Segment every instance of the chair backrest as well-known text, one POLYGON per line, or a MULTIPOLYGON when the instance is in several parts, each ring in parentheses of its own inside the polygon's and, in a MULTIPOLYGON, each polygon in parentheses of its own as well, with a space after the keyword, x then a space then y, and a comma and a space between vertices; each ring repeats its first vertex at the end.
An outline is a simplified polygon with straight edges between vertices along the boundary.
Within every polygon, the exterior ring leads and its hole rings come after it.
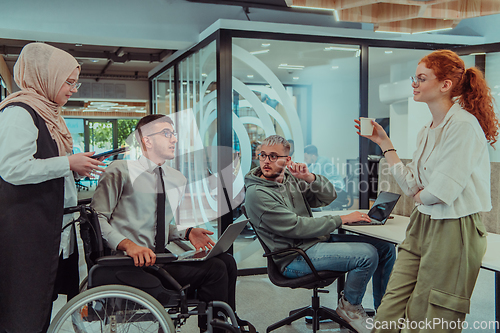
MULTIPOLYGON (((338 277, 343 275, 343 272, 323 271, 316 272, 318 275, 318 279, 315 274, 311 274, 297 278, 288 278, 283 275, 281 271, 272 258, 272 252, 260 237, 256 227, 250 222, 256 235, 267 257, 267 270, 268 276, 271 282, 276 285, 282 287, 311 289, 320 287, 321 288, 333 283, 338 277)), ((244 215, 249 218, 244 205, 241 205, 241 209, 244 215)))
POLYGON ((105 255, 105 248, 103 240, 97 212, 91 207, 83 204, 77 206, 65 209, 65 213, 79 213, 79 217, 71 223, 78 223, 80 228, 80 235, 83 242, 83 246, 84 250, 86 263, 89 270, 95 263, 96 259, 105 255))

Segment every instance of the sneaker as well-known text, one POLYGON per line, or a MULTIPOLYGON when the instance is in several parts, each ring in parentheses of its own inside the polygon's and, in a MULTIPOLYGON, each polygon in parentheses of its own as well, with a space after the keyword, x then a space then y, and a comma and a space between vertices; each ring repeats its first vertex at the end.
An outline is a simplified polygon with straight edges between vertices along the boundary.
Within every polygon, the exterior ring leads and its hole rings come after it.
POLYGON ((357 305, 353 305, 348 302, 345 298, 342 291, 342 296, 339 300, 338 306, 336 310, 337 314, 348 323, 359 333, 370 333, 370 331, 367 327, 366 320, 369 318, 361 304, 357 305))

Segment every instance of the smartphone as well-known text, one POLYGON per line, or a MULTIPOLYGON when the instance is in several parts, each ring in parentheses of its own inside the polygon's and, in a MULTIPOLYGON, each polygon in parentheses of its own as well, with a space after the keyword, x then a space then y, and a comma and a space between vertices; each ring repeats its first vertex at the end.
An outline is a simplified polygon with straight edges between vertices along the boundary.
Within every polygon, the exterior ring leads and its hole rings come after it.
POLYGON ((128 147, 122 147, 117 149, 106 151, 89 157, 96 159, 103 157, 108 157, 126 152, 126 151, 130 151, 128 147))

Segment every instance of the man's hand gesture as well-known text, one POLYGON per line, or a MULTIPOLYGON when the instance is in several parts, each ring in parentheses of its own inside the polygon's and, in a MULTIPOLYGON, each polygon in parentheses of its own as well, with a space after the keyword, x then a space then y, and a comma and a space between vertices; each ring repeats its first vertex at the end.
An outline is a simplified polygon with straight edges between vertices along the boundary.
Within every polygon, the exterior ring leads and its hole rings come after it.
POLYGON ((200 228, 193 228, 189 234, 189 240, 196 250, 200 249, 201 250, 205 250, 205 248, 212 249, 212 246, 216 244, 214 242, 208 235, 213 235, 213 232, 200 228))
POLYGON ((299 179, 302 179, 309 183, 313 182, 316 178, 314 174, 309 172, 309 171, 306 164, 304 163, 299 163, 291 162, 288 166, 289 171, 290 171, 293 176, 299 179))

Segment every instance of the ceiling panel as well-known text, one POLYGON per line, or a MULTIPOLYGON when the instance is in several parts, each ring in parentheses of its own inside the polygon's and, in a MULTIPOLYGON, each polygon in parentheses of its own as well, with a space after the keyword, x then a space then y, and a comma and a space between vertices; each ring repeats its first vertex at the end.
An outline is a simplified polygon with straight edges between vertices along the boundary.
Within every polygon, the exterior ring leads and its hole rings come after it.
MULTIPOLYGON (((82 66, 81 78, 104 79, 130 79, 147 80, 148 76, 148 72, 177 50, 172 50, 111 46, 78 44, 56 43, 49 42, 48 44, 64 50, 68 52, 74 56, 82 66)), ((18 40, 8 39, 0 39, 0 53, 4 58, 11 72, 16 61, 23 46, 33 41, 18 40)))

